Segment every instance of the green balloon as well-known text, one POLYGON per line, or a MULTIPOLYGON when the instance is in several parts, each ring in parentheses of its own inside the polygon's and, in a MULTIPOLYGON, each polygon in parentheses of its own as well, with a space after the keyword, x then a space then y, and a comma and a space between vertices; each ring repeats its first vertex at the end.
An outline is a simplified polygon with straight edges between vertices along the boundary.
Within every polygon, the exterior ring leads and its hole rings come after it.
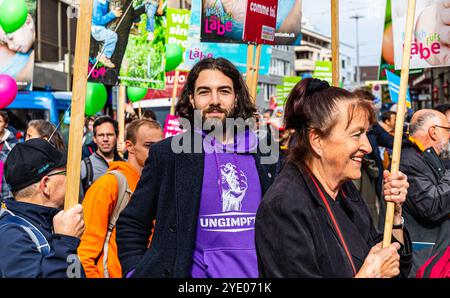
POLYGON ((260 92, 260 86, 258 84, 257 89, 257 94, 261 93, 260 92))
POLYGON ((147 88, 133 87, 128 87, 127 90, 127 95, 129 99, 133 102, 136 102, 142 100, 145 96, 147 94, 148 90, 147 88))
POLYGON ((99 83, 88 82, 87 85, 86 95, 85 112, 86 116, 92 116, 99 112, 105 105, 107 100, 107 92, 106 88, 103 84, 99 83))
POLYGON ((176 69, 182 61, 183 55, 183 53, 182 49, 179 45, 175 44, 166 44, 165 48, 166 52, 166 57, 165 72, 169 72, 176 69))
POLYGON ((27 6, 24 0, 4 0, 0 7, 0 26, 2 27, 3 31, 7 33, 11 33, 17 30, 25 24, 28 15, 28 11, 27 6))

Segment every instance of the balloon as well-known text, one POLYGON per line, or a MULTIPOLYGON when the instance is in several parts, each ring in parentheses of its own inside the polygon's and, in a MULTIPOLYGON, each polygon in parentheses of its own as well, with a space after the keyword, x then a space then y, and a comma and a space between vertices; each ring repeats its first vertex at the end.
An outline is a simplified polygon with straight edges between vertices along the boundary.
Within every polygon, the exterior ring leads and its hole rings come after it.
POLYGON ((147 88, 133 87, 128 87, 127 90, 127 95, 129 99, 133 102, 136 102, 142 100, 145 96, 147 94, 148 90, 147 88))
POLYGON ((18 89, 15 79, 7 75, 1 74, 0 75, 0 109, 6 108, 9 105, 13 102, 17 95, 18 89))
POLYGON ((393 65, 394 63, 394 52, 393 33, 392 24, 388 24, 383 34, 382 49, 382 56, 386 63, 393 65))
POLYGON ((183 53, 182 49, 179 45, 175 44, 166 44, 165 48, 166 50, 166 60, 165 71, 168 72, 176 69, 178 66, 182 61, 183 53))
POLYGON ((105 105, 107 100, 107 92, 106 88, 103 84, 99 83, 88 82, 87 85, 86 95, 85 112, 86 116, 92 116, 99 112, 105 105))
POLYGON ((257 94, 261 93, 260 92, 260 86, 258 84, 257 89, 257 94))
POLYGON ((4 0, 0 7, 0 25, 5 33, 11 33, 15 31, 24 25, 26 21, 28 15, 28 11, 27 6, 24 0, 4 0))

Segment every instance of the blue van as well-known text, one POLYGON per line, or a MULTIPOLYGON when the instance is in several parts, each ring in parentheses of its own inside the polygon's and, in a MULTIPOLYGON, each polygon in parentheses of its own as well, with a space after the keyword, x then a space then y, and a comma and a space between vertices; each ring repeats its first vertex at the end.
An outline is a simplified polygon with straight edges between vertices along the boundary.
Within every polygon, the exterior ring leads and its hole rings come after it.
POLYGON ((16 98, 5 110, 7 109, 10 120, 10 125, 11 125, 18 130, 25 131, 27 124, 30 120, 39 119, 44 119, 50 121, 56 126, 57 126, 64 116, 65 111, 70 107, 72 94, 69 92, 55 92, 34 91, 30 92, 19 92, 16 98))

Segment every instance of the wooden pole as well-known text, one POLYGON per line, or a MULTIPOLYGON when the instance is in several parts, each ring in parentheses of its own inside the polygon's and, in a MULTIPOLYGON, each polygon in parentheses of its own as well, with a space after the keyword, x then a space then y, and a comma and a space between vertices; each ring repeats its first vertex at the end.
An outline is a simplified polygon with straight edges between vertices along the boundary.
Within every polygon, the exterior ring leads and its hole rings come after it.
POLYGON ((175 115, 175 104, 177 96, 178 83, 179 77, 179 70, 176 70, 174 80, 172 95, 172 100, 171 104, 170 115, 175 115))
POLYGON ((140 120, 142 116, 142 114, 141 101, 139 101, 138 104, 138 116, 140 120))
POLYGON ((254 63, 253 65, 254 53, 254 46, 253 44, 249 44, 247 50, 247 62, 246 79, 246 83, 249 90, 251 92, 252 85, 253 79, 253 71, 254 63))
MULTIPOLYGON (((120 84, 119 89, 118 101, 117 110, 117 117, 118 125, 119 129, 118 142, 124 142, 125 140, 125 112, 126 92, 126 86, 120 84)), ((122 152, 118 152, 121 157, 123 157, 123 153, 122 152)))
MULTIPOLYGON (((405 39, 403 51, 401 75, 397 114, 395 130, 393 152, 391 170, 391 174, 397 173, 399 169, 403 132, 404 117, 406 108, 406 95, 407 91, 410 62, 411 45, 412 41, 412 35, 414 20, 416 0, 409 0, 407 14, 405 33, 405 39)), ((388 247, 391 243, 393 220, 394 220, 395 204, 388 201, 387 205, 383 243, 382 247, 388 247)))
POLYGON ((331 20, 332 42, 332 85, 339 88, 340 70, 339 44, 339 0, 331 0, 331 20))
POLYGON ((253 68, 253 73, 251 91, 251 97, 253 101, 253 103, 256 103, 257 91, 258 84, 259 78, 260 61, 261 57, 261 50, 262 46, 263 45, 259 44, 256 47, 256 54, 254 63, 253 68))
POLYGON ((92 16, 93 0, 80 1, 80 16, 77 24, 76 43, 74 64, 75 66, 73 84, 72 88, 73 92, 71 108, 71 124, 69 130, 69 136, 66 187, 64 209, 68 210, 79 203, 81 153, 83 133, 85 109, 87 78, 90 42, 91 22, 92 16))

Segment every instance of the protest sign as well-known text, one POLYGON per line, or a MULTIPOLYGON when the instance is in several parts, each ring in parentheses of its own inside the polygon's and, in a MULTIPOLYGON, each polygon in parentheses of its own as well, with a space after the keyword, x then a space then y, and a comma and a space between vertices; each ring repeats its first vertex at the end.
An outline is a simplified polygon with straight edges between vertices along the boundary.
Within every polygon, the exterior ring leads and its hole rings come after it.
MULTIPOLYGON (((184 54, 188 45, 188 36, 190 21, 190 10, 167 8, 167 19, 166 42, 168 44, 178 44, 182 49, 184 54)), ((189 69, 184 64, 185 55, 183 55, 183 59, 181 63, 176 69, 182 70, 189 69)))
POLYGON ((278 0, 248 0, 247 10, 246 15, 243 36, 243 41, 253 42, 259 44, 274 44, 277 13, 278 0))
MULTIPOLYGON (((233 43, 244 43, 244 25, 246 18, 248 0, 237 1, 217 0, 202 0, 201 21, 201 42, 208 42, 233 43)), ((302 35, 301 30, 302 0, 278 0, 277 13, 275 29, 275 36, 274 45, 300 45, 302 35)), ((274 1, 257 1, 261 3, 271 3, 274 1)), ((193 0, 193 7, 195 1, 193 0)))
POLYGON ((313 77, 319 79, 327 81, 331 86, 332 82, 332 62, 330 61, 316 61, 315 65, 315 69, 313 73, 313 77))
POLYGON ((36 0, 27 0, 25 1, 28 13, 25 23, 18 29, 10 33, 6 33, 0 26, 0 74, 8 75, 16 80, 17 86, 19 90, 24 90, 31 91, 32 89, 35 51, 34 50, 34 44, 36 36, 36 28, 35 24, 36 18, 36 0))
POLYGON ((91 75, 89 80, 107 85, 118 85, 120 80, 121 85, 159 89, 164 89, 165 73, 164 67, 166 30, 165 23, 165 1, 125 0, 116 0, 112 1, 102 0, 94 0, 91 34, 91 45, 88 71, 91 75))
MULTIPOLYGON (((387 71, 386 74, 388 80, 390 96, 391 100, 393 103, 397 103, 399 98, 400 78, 399 76, 391 72, 387 71)), ((409 92, 409 88, 408 87, 406 94, 406 104, 407 108, 411 109, 411 101, 409 92)))
MULTIPOLYGON (((245 73, 247 69, 247 58, 245 54, 247 51, 247 45, 243 44, 219 43, 209 43, 200 41, 200 33, 201 29, 199 25, 201 21, 201 0, 193 0, 192 2, 190 27, 188 41, 188 46, 185 55, 185 69, 191 69, 199 60, 209 57, 222 57, 229 60, 238 68, 241 73, 245 73)), ((272 48, 267 45, 262 45, 259 74, 264 75, 268 74, 272 52, 272 48)))
MULTIPOLYGON (((450 48, 449 46, 450 42, 448 34, 442 34, 448 30, 448 25, 443 23, 444 14, 446 14, 449 9, 444 7, 444 0, 428 1, 430 0, 417 0, 414 22, 413 39, 411 50, 410 69, 437 67, 450 66, 450 48)), ((392 14, 393 32, 395 69, 401 69, 402 65, 402 53, 405 37, 406 12, 408 1, 400 0, 391 0, 392 6, 392 14)))

